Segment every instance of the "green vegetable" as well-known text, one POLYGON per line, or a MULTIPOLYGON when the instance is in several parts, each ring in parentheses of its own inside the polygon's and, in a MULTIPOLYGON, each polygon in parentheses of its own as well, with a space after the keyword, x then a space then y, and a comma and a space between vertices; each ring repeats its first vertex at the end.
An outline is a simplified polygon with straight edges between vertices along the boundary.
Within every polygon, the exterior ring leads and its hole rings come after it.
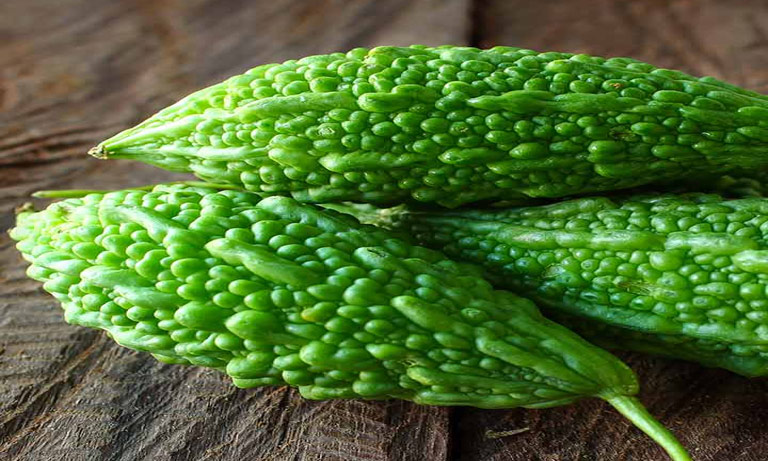
POLYGON ((689 174, 719 174, 737 167, 751 168, 768 164, 768 97, 709 78, 698 78, 626 58, 604 58, 553 52, 543 53, 502 46, 487 50, 449 46, 434 48, 417 46, 361 49, 260 66, 189 96, 138 125, 101 143, 90 152, 99 158, 132 158, 174 170, 192 172, 204 180, 234 184, 265 195, 290 195, 302 202, 362 201, 389 205, 406 201, 432 202, 451 207, 478 201, 526 202, 532 197, 556 197, 611 190, 676 179, 689 174))
POLYGON ((163 362, 208 366, 226 372, 237 386, 292 385, 309 399, 348 398, 399 398, 432 405, 469 405, 483 408, 544 407, 566 404, 586 395, 605 399, 661 444, 675 460, 691 459, 671 434, 648 414, 633 395, 638 391, 634 375, 626 365, 562 327, 543 318, 531 302, 506 292, 492 290, 476 268, 452 262, 437 252, 410 244, 372 226, 363 226, 348 217, 308 206, 280 196, 260 200, 255 194, 230 190, 224 191, 181 185, 160 186, 153 189, 90 194, 57 202, 41 212, 22 212, 11 234, 25 258, 32 263, 27 272, 62 303, 68 323, 103 329, 121 345, 150 353, 163 362))
POLYGON ((750 377, 768 374, 768 199, 754 198, 727 201, 716 195, 691 194, 687 195, 582 198, 546 206, 490 210, 423 212, 392 209, 377 214, 369 210, 348 209, 366 219, 409 231, 420 243, 443 251, 450 257, 484 264, 492 281, 535 300, 541 305, 560 315, 555 318, 602 345, 678 357, 731 370, 750 377))

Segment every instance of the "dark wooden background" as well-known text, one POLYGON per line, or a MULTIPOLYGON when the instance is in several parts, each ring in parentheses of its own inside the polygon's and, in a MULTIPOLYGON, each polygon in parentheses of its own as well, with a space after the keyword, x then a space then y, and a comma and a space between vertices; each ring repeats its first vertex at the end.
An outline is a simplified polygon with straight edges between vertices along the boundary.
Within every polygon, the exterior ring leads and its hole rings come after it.
MULTIPOLYGON (((629 55, 663 66, 719 77, 755 90, 768 92, 768 2, 764 0, 360 0, 338 1, 291 0, 227 1, 200 0, 0 0, 0 231, 13 225, 13 208, 25 201, 32 191, 48 188, 121 188, 179 177, 135 163, 101 162, 84 155, 87 149, 109 135, 133 124, 189 92, 262 63, 376 44, 468 44, 485 47, 499 44, 604 55, 629 55)), ((289 389, 237 390, 216 372, 159 364, 148 356, 115 346, 100 332, 65 325, 56 303, 24 275, 24 266, 5 232, 0 238, 0 460, 530 460, 664 460, 660 450, 601 401, 588 401, 559 409, 494 411, 422 407, 402 402, 306 402, 289 389)), ((643 402, 689 446, 696 460, 768 460, 768 382, 679 362, 623 355, 641 376, 643 402)))

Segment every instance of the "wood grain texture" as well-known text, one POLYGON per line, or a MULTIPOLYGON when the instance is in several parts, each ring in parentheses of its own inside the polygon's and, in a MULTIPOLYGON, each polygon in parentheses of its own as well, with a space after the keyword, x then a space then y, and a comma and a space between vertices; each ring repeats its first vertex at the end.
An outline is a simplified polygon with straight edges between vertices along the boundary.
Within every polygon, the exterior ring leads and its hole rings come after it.
MULTIPOLYGON (((216 2, 212 0, 6 0, 0 3, 0 231, 13 225, 13 211, 33 190, 53 188, 119 188, 186 177, 139 164, 118 161, 100 162, 83 155, 87 149, 109 135, 131 125, 194 90, 261 63, 376 44, 441 44, 508 45, 609 55, 630 55, 659 65, 720 77, 759 91, 768 91, 768 4, 762 0, 543 0, 389 0, 324 1, 286 0, 216 2)), ((160 364, 148 356, 120 348, 99 332, 66 325, 54 300, 24 276, 24 266, 6 234, 0 235, 0 461, 9 460, 445 460, 663 460, 660 450, 603 402, 590 400, 559 409, 498 411, 428 408, 401 402, 307 402, 288 389, 237 390, 218 372, 160 364)), ((678 362, 624 354, 643 382, 642 400, 691 448, 696 460, 764 460, 768 451, 768 382, 678 362)))

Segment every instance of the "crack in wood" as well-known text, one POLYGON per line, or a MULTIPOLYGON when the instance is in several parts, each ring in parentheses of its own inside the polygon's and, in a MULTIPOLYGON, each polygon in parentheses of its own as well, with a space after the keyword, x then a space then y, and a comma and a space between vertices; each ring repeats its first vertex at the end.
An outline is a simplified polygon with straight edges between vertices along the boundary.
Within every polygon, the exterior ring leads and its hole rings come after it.
POLYGON ((72 388, 73 384, 77 382, 79 372, 81 367, 87 368, 87 364, 95 360, 94 351, 104 344, 97 332, 90 332, 88 336, 89 341, 81 341, 80 344, 84 346, 81 351, 66 360, 54 375, 50 381, 30 390, 29 395, 25 400, 24 404, 18 406, 0 419, 0 436, 11 433, 11 437, 6 440, 0 437, 0 452, 5 451, 18 440, 32 432, 38 426, 51 417, 51 413, 46 412, 48 404, 58 399, 63 393, 72 388))

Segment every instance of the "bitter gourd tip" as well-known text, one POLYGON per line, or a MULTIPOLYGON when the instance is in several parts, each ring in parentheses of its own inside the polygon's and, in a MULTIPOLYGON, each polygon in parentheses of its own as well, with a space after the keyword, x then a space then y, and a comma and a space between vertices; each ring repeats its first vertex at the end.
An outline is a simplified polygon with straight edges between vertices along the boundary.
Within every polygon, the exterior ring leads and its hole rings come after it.
POLYGON ((107 159, 107 152, 105 148, 100 144, 88 150, 88 154, 96 158, 101 159, 107 159))
POLYGON ((34 212, 35 210, 34 204, 30 202, 26 202, 14 209, 14 214, 17 215, 24 213, 34 212))

